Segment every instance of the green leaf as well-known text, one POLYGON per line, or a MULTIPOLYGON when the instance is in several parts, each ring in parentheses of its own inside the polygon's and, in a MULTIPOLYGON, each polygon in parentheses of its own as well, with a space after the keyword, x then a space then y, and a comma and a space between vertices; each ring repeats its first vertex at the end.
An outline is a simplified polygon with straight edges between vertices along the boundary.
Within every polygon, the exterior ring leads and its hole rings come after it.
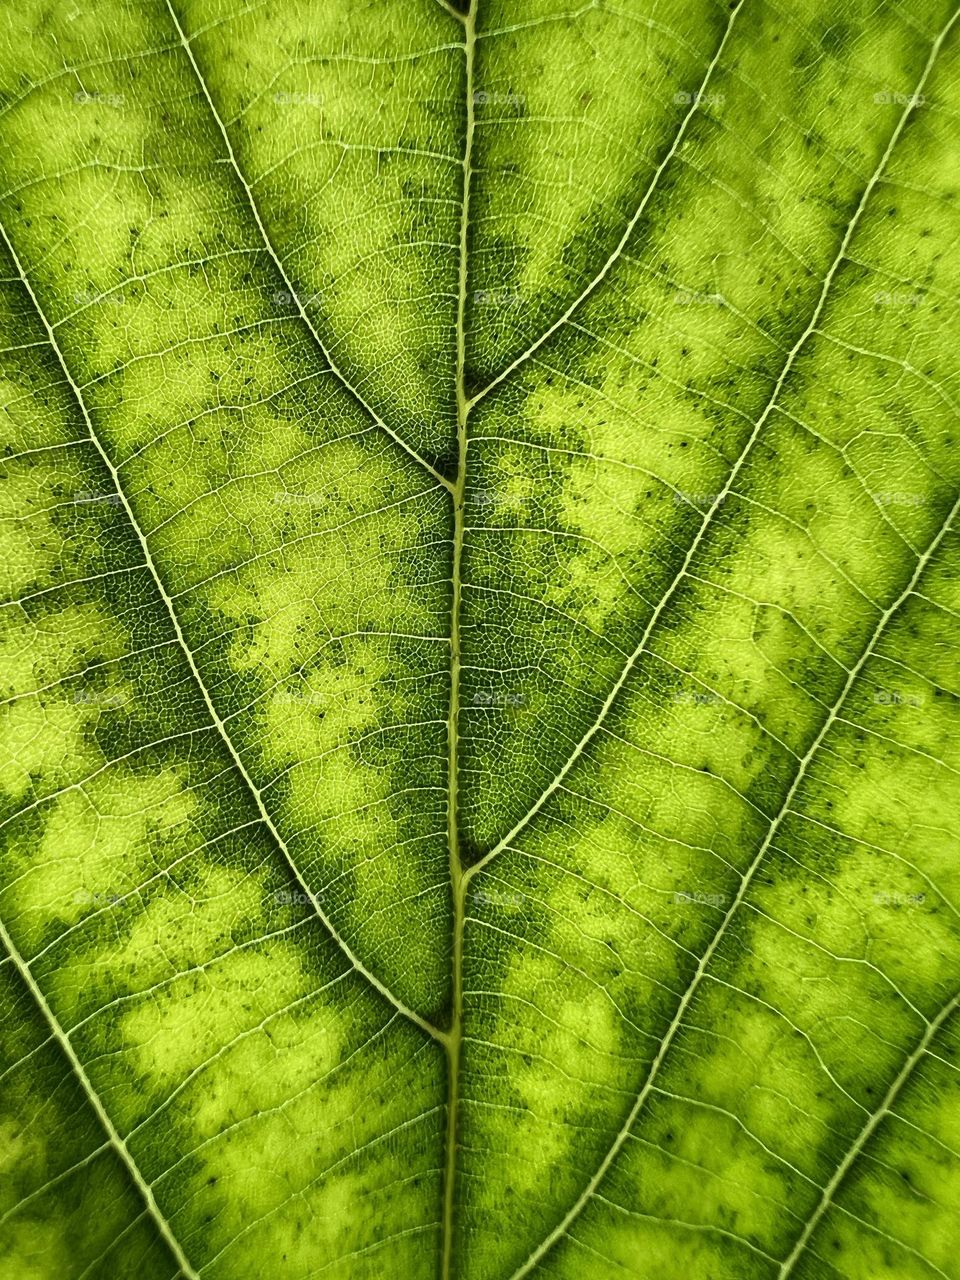
POLYGON ((0 13, 0 399, 4 414, 0 638, 0 1274, 11 1279, 474 1280, 960 1280, 960 851, 957 840, 958 240, 960 24, 945 3, 561 0, 276 0, 231 7, 209 0, 27 0, 0 13))

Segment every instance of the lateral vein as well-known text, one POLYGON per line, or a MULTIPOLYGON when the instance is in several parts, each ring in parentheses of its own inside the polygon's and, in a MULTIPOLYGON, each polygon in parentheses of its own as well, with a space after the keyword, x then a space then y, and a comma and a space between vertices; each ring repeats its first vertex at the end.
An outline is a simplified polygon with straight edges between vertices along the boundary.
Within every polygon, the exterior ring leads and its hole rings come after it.
POLYGON ((92 444, 106 467, 131 527, 140 544, 146 566, 163 603, 177 639, 211 720, 226 748, 234 765, 255 803, 260 817, 283 856, 299 887, 313 905, 319 919, 354 968, 403 1015, 435 1039, 443 1040, 445 1034, 418 1013, 407 1006, 368 969, 340 935, 303 878, 264 803, 261 793, 252 780, 214 704, 181 628, 178 614, 155 563, 146 537, 137 520, 120 480, 117 469, 94 429, 92 419, 80 389, 74 379, 48 319, 39 302, 4 225, 0 221, 0 232, 23 285, 47 334, 49 343, 82 415, 92 444))
POLYGON ((779 1268, 776 1280, 785 1280, 791 1274, 798 1259, 808 1243, 820 1221, 831 1205, 841 1184, 886 1115, 891 1113, 893 1105, 944 1024, 960 1006, 960 993, 957 993, 927 1025, 921 1038, 892 1083, 876 1111, 871 1114, 851 1144, 835 1173, 824 1189, 820 1200, 803 1227, 792 1250, 779 1268))
POLYGON ((636 1098, 622 1126, 584 1190, 559 1222, 509 1280, 519 1280, 527 1275, 566 1232, 594 1194, 625 1143, 636 1120, 651 1091, 676 1035, 732 919, 743 903, 749 888, 787 814, 813 760, 834 723, 852 688, 890 621, 913 591, 940 543, 950 529, 960 506, 959 496, 941 527, 917 562, 910 580, 899 595, 882 615, 858 660, 850 670, 842 689, 794 774, 793 780, 779 810, 770 823, 761 845, 743 876, 736 894, 700 960, 692 978, 679 1003, 636 1098))
POLYGON ((151 1185, 142 1174, 132 1154, 107 1113, 83 1066, 65 1030, 61 1025, 32 974, 29 966, 16 947, 4 923, 0 919, 0 939, 22 980, 29 990, 48 1026, 78 1080, 108 1139, 119 1155, 131 1179, 145 1203, 147 1212, 187 1280, 200 1280, 199 1273, 192 1267, 170 1225, 157 1204, 151 1185))
POLYGON ((944 41, 960 14, 957 10, 935 40, 915 93, 910 96, 875 170, 866 184, 856 208, 846 228, 834 259, 827 272, 810 320, 789 352, 769 398, 752 429, 722 488, 707 511, 677 573, 656 605, 636 647, 630 655, 592 723, 554 777, 536 800, 493 849, 469 869, 468 876, 473 876, 508 847, 561 785, 573 767, 602 727, 633 669, 646 650, 651 637, 678 588, 688 575, 690 566, 718 512, 723 505, 753 449, 769 416, 776 408, 781 393, 801 351, 817 327, 831 287, 864 211, 912 112, 944 41))
POLYGON ((729 18, 721 40, 709 63, 700 87, 683 119, 667 153, 658 165, 636 209, 630 218, 617 244, 598 272, 569 306, 532 344, 470 399, 470 409, 510 376, 515 370, 529 359, 562 327, 604 280, 623 254, 635 228, 643 215, 658 186, 660 179, 678 151, 692 119, 707 96, 705 92, 719 62, 745 0, 739 0, 729 18))
MULTIPOLYGON (((509 1280, 523 1280, 568 1230, 594 1194, 627 1139, 705 973, 791 805, 805 777, 810 764, 840 712, 854 684, 891 619, 913 591, 960 509, 960 496, 917 562, 906 587, 881 615, 857 662, 850 668, 837 699, 829 709, 820 728, 800 762, 780 808, 771 821, 761 845, 742 878, 739 889, 702 956, 655 1055, 647 1075, 624 1122, 590 1180, 571 1207, 509 1280)), ((915 93, 911 95, 863 192, 826 277, 812 317, 790 353, 769 400, 728 479, 721 498, 728 491, 774 405, 800 349, 816 327, 830 287, 865 208, 931 72, 942 45, 960 15, 960 9, 953 14, 932 45, 915 93)), ((675 589, 719 504, 719 498, 711 507, 676 579, 665 594, 639 645, 601 713, 556 782, 501 844, 470 870, 468 876, 476 872, 522 828, 561 781, 590 738, 595 734, 645 644, 654 624, 675 589)))
POLYGON ((448 491, 452 489, 451 482, 438 471, 395 431, 386 424, 352 384, 333 359, 307 312, 268 234, 251 187, 239 164, 227 129, 220 115, 195 56, 191 43, 170 0, 166 0, 167 8, 183 48, 188 58, 212 117, 222 137, 229 162, 242 188, 264 246, 296 308, 299 315, 325 360, 330 370, 349 394, 374 422, 420 466, 448 491))

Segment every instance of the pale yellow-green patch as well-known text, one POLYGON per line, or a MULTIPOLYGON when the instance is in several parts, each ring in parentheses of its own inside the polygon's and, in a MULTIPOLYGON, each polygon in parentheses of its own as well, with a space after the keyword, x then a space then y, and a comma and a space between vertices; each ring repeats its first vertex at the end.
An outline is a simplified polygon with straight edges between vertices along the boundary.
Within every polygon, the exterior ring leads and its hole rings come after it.
POLYGON ((0 710, 0 786, 12 799, 23 799, 39 779, 42 794, 91 774, 105 759, 88 732, 102 715, 121 709, 130 702, 130 687, 112 664, 123 655, 129 638, 124 627, 95 603, 82 603, 68 606, 35 622, 16 616, 8 620, 0 649, 7 702, 0 710), (106 681, 89 689, 71 679, 90 663, 106 664, 106 681))
MULTIPOLYGON (((197 802, 172 771, 137 779, 121 770, 107 774, 81 790, 69 790, 52 802, 40 843, 22 867, 21 876, 9 896, 26 941, 33 947, 55 921, 70 925, 94 911, 134 894, 151 872, 156 872, 156 854, 147 840, 186 824, 197 802)), ((89 961, 81 978, 72 976, 69 964, 59 970, 54 980, 65 1001, 69 991, 81 992, 89 979, 89 961)), ((138 968, 147 958, 138 957, 138 968)))

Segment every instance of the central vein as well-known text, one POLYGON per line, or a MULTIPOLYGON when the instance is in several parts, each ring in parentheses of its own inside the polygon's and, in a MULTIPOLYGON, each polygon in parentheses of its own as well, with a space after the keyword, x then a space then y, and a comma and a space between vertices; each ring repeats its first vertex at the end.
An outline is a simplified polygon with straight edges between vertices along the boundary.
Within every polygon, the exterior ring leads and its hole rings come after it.
POLYGON ((448 846, 453 908, 451 1020, 446 1040, 448 1077, 448 1093, 444 1187, 442 1278, 449 1280, 453 1266, 454 1215, 458 1146, 458 1123, 463 1011, 463 937, 467 881, 460 855, 458 827, 458 727, 460 703, 461 650, 460 645, 461 567, 464 536, 464 511, 468 441, 467 426, 470 404, 466 389, 466 331, 465 320, 468 291, 468 234, 474 124, 474 66, 477 0, 470 0, 468 11, 462 16, 465 30, 465 138, 463 158, 463 186, 459 254, 459 281, 456 332, 457 472, 452 491, 453 529, 451 616, 451 674, 448 725, 448 846))

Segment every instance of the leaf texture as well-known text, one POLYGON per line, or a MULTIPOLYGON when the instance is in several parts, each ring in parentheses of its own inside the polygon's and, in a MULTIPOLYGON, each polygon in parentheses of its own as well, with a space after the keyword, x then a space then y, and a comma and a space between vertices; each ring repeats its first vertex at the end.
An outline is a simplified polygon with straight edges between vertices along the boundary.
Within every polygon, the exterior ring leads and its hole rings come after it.
POLYGON ((948 4, 637 0, 262 0, 233 8, 212 0, 28 0, 0 11, 0 387, 5 443, 0 490, 0 1273, 15 1280, 259 1280, 522 1280, 960 1280, 960 849, 957 842, 958 238, 960 21, 948 4))

